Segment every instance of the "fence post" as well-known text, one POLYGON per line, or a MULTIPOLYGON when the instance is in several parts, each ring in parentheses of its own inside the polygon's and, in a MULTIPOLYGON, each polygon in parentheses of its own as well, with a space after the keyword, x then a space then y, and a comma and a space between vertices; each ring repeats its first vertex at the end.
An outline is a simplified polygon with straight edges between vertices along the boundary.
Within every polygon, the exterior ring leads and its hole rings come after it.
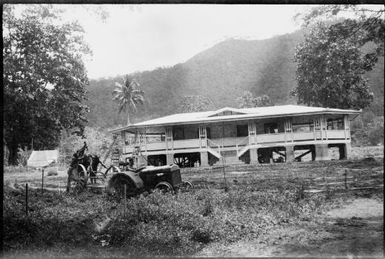
POLYGON ((222 161, 223 176, 224 178, 225 192, 229 191, 228 190, 226 175, 225 168, 225 160, 223 156, 221 157, 222 161))
POLYGON ((44 168, 42 168, 42 185, 41 190, 43 195, 44 185, 44 168))
POLYGON ((26 187, 25 202, 25 211, 27 217, 28 215, 28 183, 26 183, 26 187))
POLYGON ((127 194, 126 196, 127 190, 126 183, 124 186, 124 216, 126 216, 126 210, 127 204, 126 206, 127 198, 127 194))
POLYGON ((348 189, 347 184, 347 169, 345 169, 345 174, 344 172, 345 180, 345 189, 348 189))

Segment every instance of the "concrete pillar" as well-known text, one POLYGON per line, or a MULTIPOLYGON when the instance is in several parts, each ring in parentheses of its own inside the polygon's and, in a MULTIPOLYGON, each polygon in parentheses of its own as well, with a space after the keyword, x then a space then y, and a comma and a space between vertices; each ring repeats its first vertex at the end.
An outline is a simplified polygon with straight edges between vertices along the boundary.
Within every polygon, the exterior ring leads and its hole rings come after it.
POLYGON ((328 145, 326 144, 316 144, 315 147, 316 161, 327 160, 329 160, 329 152, 328 145))
POLYGON ((174 156, 171 152, 171 154, 166 154, 166 164, 169 165, 174 164, 174 156))
POLYGON ((311 150, 311 155, 312 161, 315 161, 316 157, 315 147, 312 147, 311 150))
POLYGON ((258 158, 257 149, 255 148, 253 148, 249 150, 250 154, 250 163, 253 164, 257 164, 258 162, 258 158))
POLYGON ((286 146, 286 162, 293 162, 295 157, 294 154, 294 146, 286 146))
POLYGON ((208 152, 206 151, 202 152, 200 152, 200 163, 201 161, 200 166, 203 167, 207 167, 209 166, 208 159, 208 152))
POLYGON ((345 157, 344 159, 349 159, 351 154, 351 143, 347 143, 344 145, 345 157))

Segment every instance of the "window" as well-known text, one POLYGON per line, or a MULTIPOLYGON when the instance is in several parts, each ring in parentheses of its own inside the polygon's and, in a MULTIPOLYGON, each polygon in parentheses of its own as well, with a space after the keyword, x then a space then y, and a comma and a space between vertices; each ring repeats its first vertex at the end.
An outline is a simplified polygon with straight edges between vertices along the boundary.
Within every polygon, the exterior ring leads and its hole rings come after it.
POLYGON ((301 116, 299 117, 294 117, 292 120, 292 132, 312 132, 315 130, 313 129, 320 130, 321 123, 320 118, 311 117, 307 116, 301 116))
POLYGON ((276 123, 265 123, 264 126, 264 130, 265 134, 274 133, 278 133, 278 124, 276 123))
POLYGON ((341 118, 337 118, 339 119, 328 119, 327 122, 327 129, 330 130, 343 130, 344 128, 343 119, 341 118))
POLYGON ((183 127, 184 135, 184 139, 198 139, 199 137, 199 127, 191 125, 187 125, 183 127))
POLYGON ((147 134, 147 143, 151 143, 164 142, 165 140, 165 134, 163 133, 151 133, 147 134))
POLYGON ((135 141, 135 134, 134 134, 130 132, 125 132, 124 139, 125 145, 130 145, 134 143, 135 141))
POLYGON ((198 126, 188 125, 184 125, 186 126, 177 126, 173 127, 173 139, 176 140, 197 139, 199 138, 199 130, 198 126))
POLYGON ((314 128, 314 126, 313 122, 307 122, 309 123, 293 124, 292 126, 293 132, 313 132, 314 128))
POLYGON ((184 139, 184 132, 183 127, 174 127, 173 130, 173 139, 176 140, 180 140, 184 139))
POLYGON ((208 139, 209 138, 210 140, 211 136, 211 130, 208 126, 206 129, 206 134, 208 139))
POLYGON ((248 136, 248 125, 237 125, 237 137, 244 137, 248 136))

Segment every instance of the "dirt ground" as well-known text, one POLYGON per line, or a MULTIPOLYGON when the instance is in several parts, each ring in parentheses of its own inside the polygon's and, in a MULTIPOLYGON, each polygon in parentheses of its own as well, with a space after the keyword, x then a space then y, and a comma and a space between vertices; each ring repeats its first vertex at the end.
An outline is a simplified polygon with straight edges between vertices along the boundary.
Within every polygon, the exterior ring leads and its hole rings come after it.
POLYGON ((278 241, 269 242, 257 241, 241 241, 231 245, 219 244, 213 244, 202 251, 197 256, 204 257, 208 256, 223 257, 280 257, 284 256, 297 257, 322 256, 320 257, 343 256, 358 256, 383 257, 383 208, 383 201, 378 199, 356 198, 347 201, 343 207, 333 209, 325 213, 323 221, 321 223, 324 229, 323 231, 308 229, 301 229, 301 226, 293 226, 284 230, 278 230, 271 232, 271 239, 278 241), (311 232, 315 233, 310 238, 306 234, 311 232), (273 237, 278 235, 278 239, 273 237))

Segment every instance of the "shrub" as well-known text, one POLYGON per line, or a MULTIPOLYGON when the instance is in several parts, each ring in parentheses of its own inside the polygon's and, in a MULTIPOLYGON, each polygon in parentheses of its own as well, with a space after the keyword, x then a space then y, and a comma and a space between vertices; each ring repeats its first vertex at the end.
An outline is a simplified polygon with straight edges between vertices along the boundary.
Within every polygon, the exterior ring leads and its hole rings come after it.
POLYGON ((384 116, 375 116, 370 112, 365 112, 352 122, 351 128, 352 130, 352 144, 359 146, 376 145, 380 143, 383 144, 384 142, 384 133, 383 135, 384 127, 384 116))
POLYGON ((368 138, 369 144, 373 145, 384 144, 384 122, 383 117, 369 126, 371 126, 368 133, 368 138))
POLYGON ((296 188, 295 197, 296 201, 299 202, 297 201, 301 200, 305 198, 305 183, 301 183, 299 187, 296 188))
POLYGON ((18 156, 18 165, 26 166, 27 165, 27 161, 30 156, 32 152, 32 150, 28 150, 26 146, 23 150, 23 148, 19 147, 17 152, 18 156))

